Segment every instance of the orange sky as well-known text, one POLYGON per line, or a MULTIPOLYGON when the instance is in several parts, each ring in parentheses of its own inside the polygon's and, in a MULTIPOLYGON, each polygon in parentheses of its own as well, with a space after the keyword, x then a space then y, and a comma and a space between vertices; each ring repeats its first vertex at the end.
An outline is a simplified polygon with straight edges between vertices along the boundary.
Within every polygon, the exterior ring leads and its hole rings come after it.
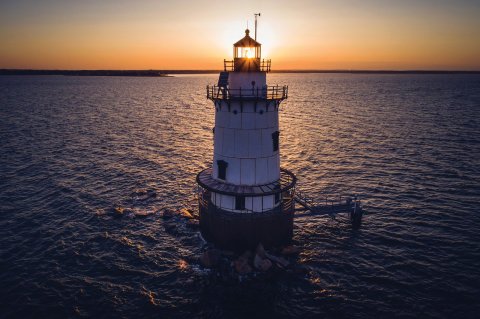
POLYGON ((285 1, 281 0, 235 1, 175 1, 141 0, 137 1, 117 0, 42 0, 7 0, 0 3, 0 68, 69 69, 221 69, 224 58, 231 58, 232 44, 242 37, 248 20, 253 35, 253 13, 260 12, 258 39, 262 44, 263 57, 271 58, 273 69, 411 69, 480 70, 480 5, 478 1, 416 0, 356 0, 334 1, 309 0, 285 1))

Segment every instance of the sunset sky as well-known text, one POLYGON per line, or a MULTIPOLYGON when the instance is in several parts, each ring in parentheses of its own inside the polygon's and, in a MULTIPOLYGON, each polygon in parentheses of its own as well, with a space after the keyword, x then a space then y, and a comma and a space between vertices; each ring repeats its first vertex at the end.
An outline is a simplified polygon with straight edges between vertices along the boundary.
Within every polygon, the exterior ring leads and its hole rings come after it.
POLYGON ((274 69, 407 69, 480 70, 480 1, 412 0, 348 0, 342 1, 302 0, 182 1, 136 0, 3 0, 0 4, 0 68, 69 69, 221 69, 224 58, 231 58, 233 43, 243 37, 247 22, 253 34, 253 13, 260 12, 258 38, 262 45, 263 57, 271 58, 274 69))

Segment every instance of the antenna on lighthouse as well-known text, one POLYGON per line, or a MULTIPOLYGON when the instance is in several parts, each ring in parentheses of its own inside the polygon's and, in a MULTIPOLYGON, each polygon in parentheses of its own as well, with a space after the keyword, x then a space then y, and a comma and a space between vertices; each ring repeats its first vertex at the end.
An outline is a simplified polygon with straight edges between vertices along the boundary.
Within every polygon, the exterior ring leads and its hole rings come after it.
POLYGON ((256 42, 257 38, 257 17, 262 15, 260 14, 262 13, 256 13, 254 14, 255 18, 255 37, 254 39, 256 42))

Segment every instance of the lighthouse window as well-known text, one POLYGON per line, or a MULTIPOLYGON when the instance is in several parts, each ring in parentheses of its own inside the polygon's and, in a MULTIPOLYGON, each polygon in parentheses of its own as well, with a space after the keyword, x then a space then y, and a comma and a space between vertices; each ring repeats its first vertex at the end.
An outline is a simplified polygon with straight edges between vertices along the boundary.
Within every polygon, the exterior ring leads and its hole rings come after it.
POLYGON ((218 170, 218 179, 226 180, 226 171, 228 164, 228 163, 222 160, 217 160, 218 170))
POLYGON ((244 210, 245 208, 245 197, 243 196, 236 196, 235 199, 235 209, 238 210, 244 210))
POLYGON ((278 151, 279 147, 279 131, 274 131, 276 132, 272 133, 273 149, 273 151, 278 151))

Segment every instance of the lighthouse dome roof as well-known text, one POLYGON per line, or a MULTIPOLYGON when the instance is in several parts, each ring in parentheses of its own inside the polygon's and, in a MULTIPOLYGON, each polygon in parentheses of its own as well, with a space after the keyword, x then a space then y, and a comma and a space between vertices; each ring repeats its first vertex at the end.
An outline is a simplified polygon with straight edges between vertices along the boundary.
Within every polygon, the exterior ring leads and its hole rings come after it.
POLYGON ((245 32, 245 37, 235 43, 234 42, 234 47, 259 47, 262 45, 249 36, 249 29, 246 29, 245 32))

